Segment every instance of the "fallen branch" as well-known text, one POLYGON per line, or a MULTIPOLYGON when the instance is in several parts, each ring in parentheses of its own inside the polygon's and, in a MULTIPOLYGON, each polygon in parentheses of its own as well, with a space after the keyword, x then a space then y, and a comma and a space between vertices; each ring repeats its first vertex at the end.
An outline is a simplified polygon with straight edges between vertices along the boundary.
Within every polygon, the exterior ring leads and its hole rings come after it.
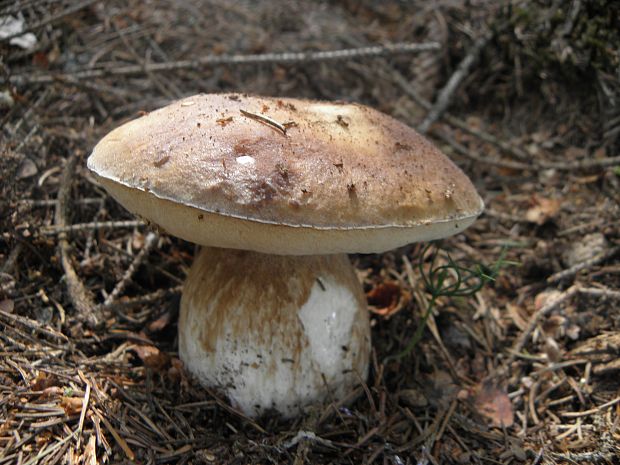
MULTIPOLYGON (((64 270, 69 297, 77 313, 78 319, 94 327, 101 319, 95 313, 95 306, 91 294, 85 287, 78 276, 71 262, 70 253, 70 248, 66 233, 60 233, 59 238, 58 245, 62 266, 64 270)), ((78 158, 74 153, 66 162, 60 182, 60 186, 57 197, 57 202, 54 221, 56 226, 60 228, 66 227, 68 214, 68 204, 73 176, 78 158)))
POLYGON ((292 52, 257 54, 209 55, 193 60, 187 60, 139 65, 116 66, 112 65, 105 68, 95 69, 83 69, 72 73, 30 74, 13 75, 9 78, 10 82, 17 85, 31 83, 48 83, 56 81, 71 81, 123 75, 137 75, 145 73, 191 69, 200 69, 207 66, 220 65, 302 63, 336 60, 344 60, 365 57, 372 57, 406 53, 415 53, 423 51, 436 50, 440 49, 440 44, 436 42, 429 42, 425 43, 397 43, 375 46, 327 51, 292 52))

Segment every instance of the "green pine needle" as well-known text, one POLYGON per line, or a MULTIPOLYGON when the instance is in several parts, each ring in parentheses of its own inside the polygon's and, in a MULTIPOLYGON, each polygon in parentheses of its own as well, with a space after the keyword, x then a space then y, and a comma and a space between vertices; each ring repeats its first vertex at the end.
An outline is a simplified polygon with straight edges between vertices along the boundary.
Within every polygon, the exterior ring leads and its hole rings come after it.
POLYGON ((456 263, 451 257, 449 253, 445 252, 448 263, 444 265, 436 265, 436 260, 442 250, 438 245, 431 243, 425 247, 420 256, 418 267, 426 288, 430 295, 427 311, 423 316, 414 334, 403 351, 394 356, 387 358, 399 360, 409 355, 421 339, 428 320, 439 298, 470 297, 477 293, 487 283, 495 280, 501 269, 516 263, 505 260, 506 248, 503 248, 498 259, 490 268, 480 264, 476 264, 471 269, 456 263), (424 268, 424 261, 427 251, 434 246, 428 272, 424 268))

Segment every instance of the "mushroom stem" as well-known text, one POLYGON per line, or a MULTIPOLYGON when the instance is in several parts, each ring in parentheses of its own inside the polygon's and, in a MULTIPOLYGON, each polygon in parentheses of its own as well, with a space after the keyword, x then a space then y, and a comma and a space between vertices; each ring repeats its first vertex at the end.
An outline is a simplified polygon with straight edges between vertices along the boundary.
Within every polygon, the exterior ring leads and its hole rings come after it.
POLYGON ((341 399, 366 376, 370 349, 370 329, 365 298, 358 280, 346 255, 292 256, 269 255, 246 251, 205 247, 200 251, 191 269, 183 292, 179 325, 179 353, 185 365, 204 385, 217 387, 225 391, 232 403, 248 415, 257 416, 268 410, 276 410, 286 417, 294 416, 314 402, 341 399))

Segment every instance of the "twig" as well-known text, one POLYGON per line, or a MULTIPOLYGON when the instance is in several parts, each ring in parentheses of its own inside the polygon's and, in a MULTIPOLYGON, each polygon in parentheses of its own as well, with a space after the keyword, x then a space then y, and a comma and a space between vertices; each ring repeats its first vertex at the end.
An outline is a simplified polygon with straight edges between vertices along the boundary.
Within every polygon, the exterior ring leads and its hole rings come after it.
POLYGON ((169 289, 159 290, 149 294, 134 298, 125 300, 111 302, 108 304, 101 305, 102 310, 127 308, 148 303, 167 297, 180 294, 184 286, 180 285, 169 289))
POLYGON ((112 435, 117 443, 121 448, 124 452, 127 457, 131 462, 135 461, 135 455, 127 443, 110 423, 97 408, 93 408, 93 411, 98 418, 103 422, 106 428, 112 435))
POLYGON ((547 283, 550 284, 555 283, 567 278, 572 277, 582 270, 592 267, 613 256, 620 250, 620 247, 614 247, 589 259, 579 263, 565 270, 555 273, 547 278, 547 283))
POLYGON ((528 223, 529 221, 523 215, 521 216, 514 214, 510 214, 498 211, 492 208, 485 208, 483 214, 487 216, 501 220, 508 221, 515 223, 528 223))
MULTIPOLYGON (((558 232, 557 235, 559 237, 563 237, 572 234, 576 233, 580 233, 592 228, 599 227, 605 223, 605 218, 598 218, 595 220, 573 226, 558 232)), ((620 223, 619 221, 614 223, 620 223)))
POLYGON ((16 315, 9 313, 0 310, 0 318, 13 323, 17 323, 27 328, 33 332, 39 333, 55 339, 64 343, 69 342, 69 339, 63 334, 59 332, 55 331, 51 329, 41 327, 41 325, 35 321, 23 316, 16 315))
POLYGON ((267 125, 279 131, 284 135, 286 135, 286 127, 280 123, 266 116, 249 112, 242 109, 240 110, 241 114, 251 119, 258 121, 267 125))
MULTIPOLYGON (((83 266, 90 261, 90 256, 92 247, 95 240, 95 230, 89 230, 86 235, 86 239, 83 251, 82 259, 79 265, 83 266)), ((105 210, 105 205, 103 201, 99 205, 98 211, 95 213, 94 220, 96 221, 104 214, 105 210)))
POLYGON ((436 435, 433 435, 433 443, 429 445, 429 449, 433 449, 434 443, 439 442, 444 432, 446 427, 455 411, 457 405, 457 401, 455 398, 451 403, 445 416, 436 435))
POLYGON ((240 411, 236 409, 230 405, 225 401, 219 398, 212 389, 205 387, 206 392, 213 398, 220 407, 232 414, 236 416, 247 423, 259 432, 263 434, 267 434, 267 432, 255 421, 240 411))
POLYGON ((17 122, 12 127, 8 124, 4 124, 4 120, 0 125, 11 137, 15 137, 20 129, 22 125, 26 121, 33 121, 32 117, 33 111, 39 107, 44 105, 44 103, 51 94, 51 88, 46 88, 40 95, 34 103, 28 108, 17 122))
POLYGON ((554 169, 562 171, 569 171, 581 169, 600 168, 614 166, 620 164, 620 156, 614 156, 616 157, 597 158, 578 160, 571 162, 548 162, 540 161, 535 163, 535 166, 545 169, 554 169))
POLYGON ((91 389, 91 385, 85 377, 83 373, 78 369, 78 373, 83 382, 85 382, 86 386, 85 392, 83 400, 82 409, 80 414, 80 418, 78 423, 78 427, 76 431, 77 435, 77 440, 76 449, 79 450, 83 428, 84 422, 90 399, 91 389))
POLYGON ((127 228, 142 227, 146 225, 145 221, 135 220, 126 220, 124 221, 117 221, 97 222, 81 223, 70 225, 63 225, 61 226, 57 224, 52 226, 40 229, 40 233, 44 235, 53 235, 88 230, 110 229, 127 228))
POLYGON ((620 397, 616 398, 592 409, 580 412, 561 412, 560 415, 567 418, 579 418, 591 415, 599 412, 615 405, 620 404, 620 397))
MULTIPOLYGON (((17 201, 17 204, 35 208, 37 207, 56 206, 57 202, 57 199, 23 199, 17 201)), ((95 197, 93 198, 85 198, 76 200, 72 203, 77 204, 101 204, 104 202, 104 198, 100 197, 95 197)))
POLYGON ((99 69, 83 69, 72 73, 44 74, 35 75, 29 74, 14 75, 10 77, 10 82, 17 85, 31 83, 49 83, 55 81, 89 79, 107 76, 134 75, 149 72, 171 71, 189 69, 199 69, 206 66, 221 65, 302 63, 335 60, 344 60, 365 57, 373 57, 404 53, 415 53, 423 51, 436 50, 440 49, 440 44, 436 42, 429 42, 425 43, 397 43, 357 48, 326 51, 302 52, 292 52, 257 54, 209 55, 193 60, 187 60, 139 65, 116 66, 99 69))
POLYGON ((620 299, 620 291, 606 288, 595 288, 591 287, 589 288, 580 288, 578 293, 600 297, 618 299, 620 299))
POLYGON ((469 73, 473 65, 477 59, 482 49, 487 45, 494 35, 494 31, 489 31, 481 37, 476 40, 473 46, 457 67, 446 84, 441 90, 435 103, 422 123, 418 126, 418 130, 423 134, 427 133, 431 125, 438 120, 445 111, 450 103, 455 92, 462 81, 469 73))
POLYGON ((63 439, 52 446, 46 449, 45 447, 39 451, 37 455, 33 457, 22 465, 32 465, 40 463, 39 461, 46 456, 56 451, 75 436, 76 432, 74 432, 67 436, 63 439))
POLYGON ((131 44, 127 39, 126 35, 119 31, 115 21, 110 21, 114 30, 122 42, 124 46, 131 54, 144 70, 144 74, 146 74, 150 80, 162 94, 172 100, 181 96, 181 95, 176 88, 177 92, 171 92, 161 81, 157 76, 146 68, 146 61, 139 55, 131 44))
POLYGON ((10 275, 12 271, 23 248, 23 244, 19 241, 17 244, 11 251, 0 269, 0 274, 8 274, 10 275))
POLYGON ((35 134, 40 128, 39 123, 35 122, 29 132, 22 138, 20 142, 14 150, 19 153, 22 149, 29 141, 35 134))
POLYGON ((514 361, 514 353, 520 353, 523 348, 529 339, 529 338, 541 319, 555 309, 561 304, 578 292, 579 288, 578 286, 574 285, 546 304, 531 316, 525 329, 520 335, 513 345, 511 354, 508 358, 507 365, 514 361))
MULTIPOLYGON (((96 325, 100 319, 94 312, 94 305, 92 297, 79 278, 71 262, 70 253, 70 247, 65 233, 61 233, 59 237, 58 246, 61 257, 62 266, 64 270, 69 297, 77 313, 79 319, 92 325, 96 325)), ((68 202, 70 194, 71 181, 73 177, 78 157, 73 153, 66 163, 63 172, 57 197, 57 202, 54 221, 57 227, 62 228, 66 226, 68 213, 68 202)))
POLYGON ((124 290, 136 271, 155 245, 159 236, 153 232, 149 232, 146 237, 143 247, 136 256, 133 261, 127 269, 122 278, 117 284, 111 293, 106 298, 103 305, 106 306, 110 305, 124 290))
POLYGON ((530 414, 531 419, 534 425, 536 425, 540 422, 536 408, 536 401, 538 390, 540 386, 540 381, 535 381, 530 387, 528 398, 528 410, 530 414))
POLYGON ((570 360, 563 362, 552 363, 549 365, 536 370, 532 373, 536 373, 538 375, 549 372, 563 369, 572 366, 586 364, 590 361, 586 359, 577 359, 575 360, 570 360))
POLYGON ((138 408, 131 404, 127 402, 126 407, 140 417, 145 424, 156 434, 164 441, 170 441, 173 439, 164 431, 162 431, 152 419, 138 408))

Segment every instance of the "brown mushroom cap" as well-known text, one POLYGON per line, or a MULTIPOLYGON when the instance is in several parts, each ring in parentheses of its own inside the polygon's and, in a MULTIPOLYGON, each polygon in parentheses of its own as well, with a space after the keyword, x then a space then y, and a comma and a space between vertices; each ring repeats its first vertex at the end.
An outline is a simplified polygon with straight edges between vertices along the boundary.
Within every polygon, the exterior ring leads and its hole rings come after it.
POLYGON ((184 99, 125 124, 111 132, 98 143, 88 161, 88 166, 112 195, 131 211, 157 224, 174 235, 199 244, 280 254, 313 254, 347 252, 381 252, 412 242, 448 236, 466 228, 482 211, 483 203, 467 176, 433 145, 408 126, 371 108, 354 104, 260 97, 237 94, 201 94, 184 99))

